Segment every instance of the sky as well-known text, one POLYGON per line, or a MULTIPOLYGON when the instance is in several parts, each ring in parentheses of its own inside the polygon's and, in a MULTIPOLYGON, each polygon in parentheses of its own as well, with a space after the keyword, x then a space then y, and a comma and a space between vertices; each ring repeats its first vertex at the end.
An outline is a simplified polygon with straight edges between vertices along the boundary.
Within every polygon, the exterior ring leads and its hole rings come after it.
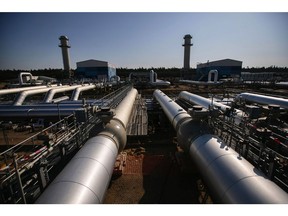
POLYGON ((190 66, 195 69, 197 64, 228 58, 243 61, 242 67, 267 67, 271 66, 288 67, 288 12, 196 12, 168 12, 164 11, 156 12, 116 12, 103 12, 99 11, 93 12, 88 11, 84 12, 41 12, 11 11, 0 11, 0 69, 16 69, 25 70, 51 68, 63 68, 62 55, 59 46, 59 36, 64 35, 69 38, 70 67, 76 70, 76 62, 92 59, 107 61, 118 68, 161 67, 169 68, 173 67, 182 68, 184 56, 183 37, 187 34, 191 34, 193 46, 191 47, 190 66))

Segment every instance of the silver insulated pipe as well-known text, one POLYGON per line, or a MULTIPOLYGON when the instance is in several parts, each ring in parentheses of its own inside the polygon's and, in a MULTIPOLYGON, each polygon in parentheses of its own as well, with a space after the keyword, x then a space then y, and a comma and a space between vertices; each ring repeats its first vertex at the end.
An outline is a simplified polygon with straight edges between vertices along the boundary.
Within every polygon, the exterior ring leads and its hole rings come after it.
MULTIPOLYGON (((221 109, 224 113, 227 110, 231 109, 231 107, 211 100, 192 93, 186 91, 182 91, 179 95, 179 98, 191 102, 195 104, 200 105, 205 108, 208 109, 213 106, 213 107, 217 107, 221 109)), ((234 119, 236 124, 240 124, 241 121, 246 114, 242 111, 238 109, 234 109, 235 114, 234 119)))
POLYGON ((137 89, 132 88, 116 109, 113 118, 105 125, 105 129, 96 136, 88 140, 85 144, 62 171, 48 187, 36 202, 46 204, 50 203, 59 204, 93 204, 102 203, 113 172, 114 165, 119 152, 123 150, 126 144, 126 128, 130 115, 132 111, 134 102, 137 95, 137 89))
POLYGON ((236 100, 243 99, 249 101, 258 103, 263 104, 269 104, 278 105, 283 108, 288 109, 288 99, 275 97, 262 95, 249 93, 240 93, 236 98, 236 100))
POLYGON ((161 106, 164 112, 174 127, 177 132, 178 144, 187 152, 188 152, 200 171, 204 180, 207 185, 215 203, 236 204, 253 204, 288 203, 288 197, 287 193, 274 183, 267 178, 263 173, 258 170, 231 148, 228 147, 223 140, 216 136, 209 133, 209 131, 204 123, 199 120, 193 120, 183 108, 169 98, 169 97, 159 90, 154 90, 154 96, 161 106))

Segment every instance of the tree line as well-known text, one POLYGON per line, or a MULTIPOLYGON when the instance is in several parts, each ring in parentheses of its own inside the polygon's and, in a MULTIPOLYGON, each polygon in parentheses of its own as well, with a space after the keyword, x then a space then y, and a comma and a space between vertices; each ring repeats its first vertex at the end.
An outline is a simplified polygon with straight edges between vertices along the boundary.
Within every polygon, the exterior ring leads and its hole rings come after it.
MULTIPOLYGON (((61 69, 44 68, 46 69, 31 70, 27 71, 28 70, 0 70, 0 82, 7 82, 18 78, 19 73, 24 72, 28 72, 35 76, 46 76, 55 78, 61 81, 68 78, 68 74, 61 69)), ((156 68, 145 68, 141 67, 139 68, 116 68, 117 74, 119 76, 122 78, 128 77, 130 73, 144 72, 148 72, 153 69, 157 74, 159 78, 176 77, 180 77, 183 72, 183 68, 166 68, 162 67, 156 68)), ((288 67, 283 67, 271 66, 269 67, 250 67, 242 68, 242 72, 249 72, 254 73, 261 72, 274 72, 283 74, 288 77, 288 67)), ((196 68, 192 68, 189 72, 196 73, 196 68)), ((72 74, 76 71, 72 69, 72 74)))

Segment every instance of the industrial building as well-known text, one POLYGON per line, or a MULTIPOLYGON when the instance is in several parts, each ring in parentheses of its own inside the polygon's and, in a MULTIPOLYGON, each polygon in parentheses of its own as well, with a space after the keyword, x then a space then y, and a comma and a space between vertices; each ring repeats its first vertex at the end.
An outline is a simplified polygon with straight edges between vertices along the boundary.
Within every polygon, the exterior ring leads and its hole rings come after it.
POLYGON ((106 81, 111 79, 111 77, 116 76, 116 67, 105 61, 91 59, 89 60, 78 62, 76 63, 77 67, 75 75, 76 77, 85 78, 92 78, 97 79, 101 81, 106 81))
POLYGON ((225 59, 221 60, 215 61, 210 62, 197 64, 196 75, 197 73, 197 80, 200 81, 207 81, 208 79, 208 75, 211 70, 217 70, 218 72, 218 80, 230 78, 240 78, 241 74, 242 65, 242 61, 235 60, 231 59, 225 59))

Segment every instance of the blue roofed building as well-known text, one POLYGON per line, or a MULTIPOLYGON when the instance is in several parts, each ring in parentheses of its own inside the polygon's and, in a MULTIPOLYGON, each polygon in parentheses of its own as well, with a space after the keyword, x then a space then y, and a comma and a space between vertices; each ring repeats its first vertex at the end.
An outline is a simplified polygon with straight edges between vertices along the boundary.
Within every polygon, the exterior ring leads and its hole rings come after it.
POLYGON ((109 81, 111 77, 116 76, 116 67, 105 61, 101 61, 92 59, 88 60, 79 62, 76 63, 77 67, 76 71, 75 72, 75 76, 81 78, 89 78, 96 79, 100 81, 109 81))

